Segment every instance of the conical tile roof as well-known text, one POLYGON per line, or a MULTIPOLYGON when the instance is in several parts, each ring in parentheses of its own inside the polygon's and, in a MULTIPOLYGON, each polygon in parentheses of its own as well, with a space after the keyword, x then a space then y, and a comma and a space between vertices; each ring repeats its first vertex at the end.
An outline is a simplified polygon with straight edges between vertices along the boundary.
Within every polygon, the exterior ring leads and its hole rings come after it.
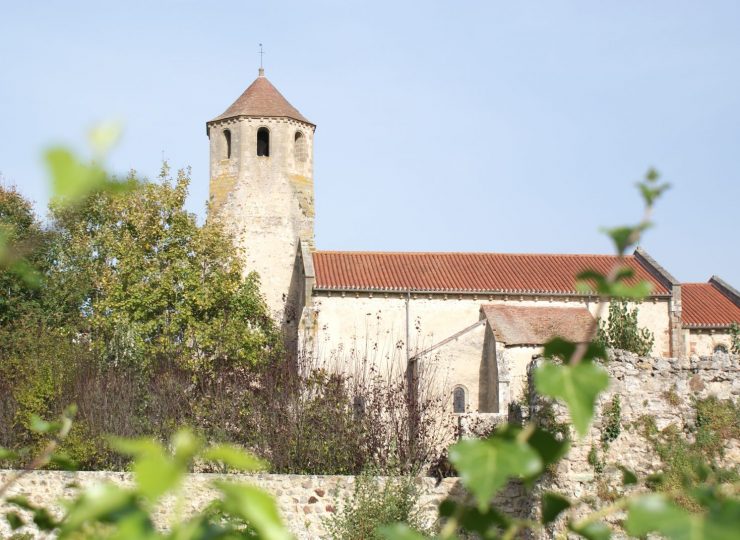
POLYGON ((259 76, 225 112, 215 118, 211 122, 240 116, 255 117, 286 117, 313 125, 310 121, 305 118, 296 108, 292 106, 264 75, 264 70, 260 69, 259 76))

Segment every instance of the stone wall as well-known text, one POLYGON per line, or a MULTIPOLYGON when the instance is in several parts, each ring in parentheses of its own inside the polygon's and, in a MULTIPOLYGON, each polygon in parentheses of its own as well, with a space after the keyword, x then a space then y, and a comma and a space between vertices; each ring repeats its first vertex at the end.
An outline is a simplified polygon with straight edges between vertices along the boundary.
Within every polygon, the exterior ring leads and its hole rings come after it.
MULTIPOLYGON (((650 444, 641 433, 640 418, 649 415, 661 431, 672 423, 690 440, 692 436, 691 429, 696 423, 696 413, 692 400, 712 396, 737 403, 740 398, 740 357, 726 354, 705 357, 691 356, 684 359, 642 358, 626 352, 616 351, 607 365, 611 378, 610 388, 601 395, 597 405, 597 413, 591 429, 583 440, 575 440, 567 457, 560 462, 550 481, 542 484, 539 489, 554 489, 570 498, 588 502, 581 509, 581 514, 609 503, 608 498, 621 491, 621 473, 616 464, 621 464, 644 478, 648 474, 660 471, 662 463, 650 444), (619 396, 621 407, 619 418, 620 433, 604 452, 601 443, 605 420, 602 414, 615 395, 619 396), (592 447, 596 449, 601 466, 598 471, 589 462, 588 455, 592 447)), ((728 439, 721 465, 727 467, 740 467, 740 441, 728 439)), ((567 422, 568 417, 564 407, 555 404, 556 418, 567 422)))
MULTIPOLYGON (((194 513, 202 509, 208 501, 217 496, 217 492, 210 487, 214 480, 226 479, 258 486, 270 493, 276 498, 283 519, 298 539, 313 539, 325 537, 324 520, 338 510, 353 493, 355 478, 350 476, 314 476, 265 474, 255 475, 223 475, 202 473, 188 475, 184 484, 185 514, 194 513)), ((132 474, 120 472, 80 472, 36 471, 22 479, 12 487, 9 495, 25 495, 35 504, 59 510, 58 500, 72 498, 79 490, 100 482, 112 482, 124 486, 133 484, 132 474)), ((453 478, 445 479, 438 485, 434 478, 418 478, 418 487, 420 495, 418 504, 424 520, 430 525, 436 521, 438 504, 449 494, 459 490, 458 481, 453 478)), ((165 499, 155 512, 156 526, 165 527, 171 522, 174 504, 173 500, 165 499)), ((3 517, 0 521, 0 538, 11 534, 3 517)), ((15 471, 0 470, 0 485, 15 471)), ((4 514, 4 509, 0 506, 0 514, 4 514)))

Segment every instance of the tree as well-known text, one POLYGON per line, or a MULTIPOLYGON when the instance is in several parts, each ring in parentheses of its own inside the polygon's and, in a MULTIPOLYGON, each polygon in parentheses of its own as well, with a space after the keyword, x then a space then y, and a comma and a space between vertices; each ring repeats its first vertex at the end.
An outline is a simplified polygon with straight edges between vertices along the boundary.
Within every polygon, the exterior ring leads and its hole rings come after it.
POLYGON ((38 280, 48 265, 48 251, 50 244, 50 235, 43 230, 34 213, 32 203, 26 199, 14 188, 7 188, 0 186, 0 243, 6 247, 5 253, 0 259, 0 310, 0 325, 7 325, 16 320, 25 312, 38 305, 39 297, 38 280))
POLYGON ((183 209, 190 180, 186 171, 182 171, 173 179, 165 163, 158 183, 147 182, 130 175, 126 182, 133 188, 122 193, 97 192, 77 205, 52 205, 53 227, 59 239, 50 273, 50 309, 75 321, 75 331, 89 339, 106 364, 133 364, 144 368, 158 361, 171 361, 192 370, 212 372, 217 365, 256 365, 267 361, 280 350, 280 337, 260 296, 258 276, 251 274, 245 277, 238 255, 230 240, 214 222, 198 227, 195 216, 183 209))

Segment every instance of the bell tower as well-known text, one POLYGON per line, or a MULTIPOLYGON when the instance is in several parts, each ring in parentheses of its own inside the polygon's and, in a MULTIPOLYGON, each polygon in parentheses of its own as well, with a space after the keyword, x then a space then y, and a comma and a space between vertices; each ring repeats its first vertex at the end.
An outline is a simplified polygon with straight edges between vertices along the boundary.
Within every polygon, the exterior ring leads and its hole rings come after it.
POLYGON ((264 75, 264 70, 260 68, 258 77, 226 111, 206 124, 210 145, 210 189, 209 218, 220 221, 241 252, 246 272, 256 271, 260 276, 261 290, 275 321, 284 327, 295 325, 300 316, 291 298, 295 289, 300 288, 296 262, 300 248, 314 249, 313 137, 316 127, 288 102, 264 75))

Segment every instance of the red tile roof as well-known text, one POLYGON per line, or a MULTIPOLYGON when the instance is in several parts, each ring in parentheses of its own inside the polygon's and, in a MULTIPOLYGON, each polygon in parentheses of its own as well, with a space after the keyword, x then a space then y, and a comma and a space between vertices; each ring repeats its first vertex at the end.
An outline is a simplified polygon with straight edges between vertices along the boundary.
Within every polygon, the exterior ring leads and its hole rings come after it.
MULTIPOLYGON (((575 288, 577 274, 588 268, 607 274, 617 260, 617 256, 601 255, 518 254, 483 253, 416 253, 319 251, 312 254, 316 277, 315 290, 414 291, 422 292, 578 294, 575 288)), ((634 256, 626 256, 624 263, 635 271, 635 279, 651 281, 654 295, 668 295, 669 291, 664 283, 656 277, 634 256)))
POLYGON ((573 342, 582 343, 589 341, 593 337, 589 334, 593 329, 594 319, 590 312, 584 308, 528 307, 503 305, 492 305, 482 305, 482 310, 493 332, 497 342, 507 345, 541 345, 546 343, 554 337, 560 337, 573 342))
POLYGON ((268 79, 261 74, 227 110, 222 114, 215 118, 211 122, 239 116, 256 117, 286 117, 313 125, 296 109, 289 103, 268 79))
POLYGON ((740 307, 733 302, 731 298, 726 295, 717 287, 711 283, 686 283, 681 285, 682 293, 682 321, 685 326, 692 327, 726 327, 735 322, 740 323, 740 307))

